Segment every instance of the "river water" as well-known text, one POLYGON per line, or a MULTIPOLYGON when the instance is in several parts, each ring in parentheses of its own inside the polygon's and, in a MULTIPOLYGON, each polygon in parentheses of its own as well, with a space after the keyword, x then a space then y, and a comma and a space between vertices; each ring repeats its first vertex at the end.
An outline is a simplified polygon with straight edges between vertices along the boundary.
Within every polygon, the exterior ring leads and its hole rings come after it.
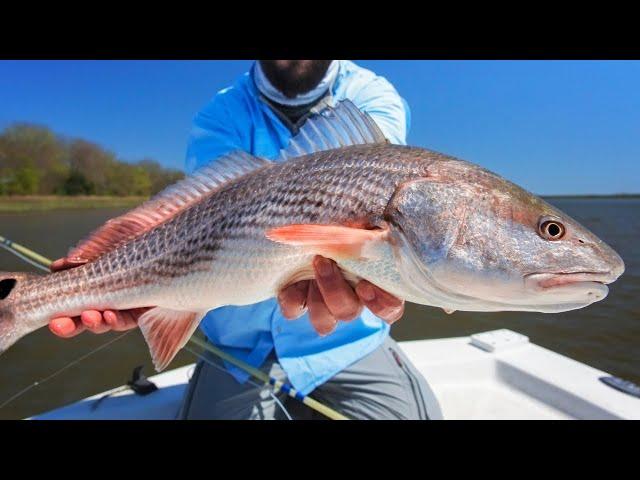
MULTIPOLYGON (((448 316, 438 309, 409 304, 404 318, 392 327, 392 336, 398 341, 459 336, 500 328, 508 328, 529 336, 533 342, 615 375, 640 383, 640 250, 636 242, 640 237, 640 199, 549 199, 552 203, 582 223, 612 246, 625 259, 626 273, 610 287, 610 293, 605 300, 581 310, 557 314, 542 314, 517 312, 489 313, 458 312, 448 316)), ((30 390, 0 410, 0 419, 25 418, 126 383, 134 366, 144 365, 144 372, 154 373, 145 343, 139 331, 135 330, 87 359, 73 365, 42 385, 30 390)), ((120 334, 93 335, 85 333, 71 340, 57 339, 45 327, 24 338, 0 357, 0 405, 15 393, 44 378, 120 334)), ((17 214, 0 214, 0 234, 51 258, 61 257, 70 246, 106 220, 120 214, 123 210, 99 209, 17 214)), ((32 267, 0 248, 0 271, 29 271, 32 267)), ((172 363, 171 368, 194 362, 194 356, 183 350, 172 363)))

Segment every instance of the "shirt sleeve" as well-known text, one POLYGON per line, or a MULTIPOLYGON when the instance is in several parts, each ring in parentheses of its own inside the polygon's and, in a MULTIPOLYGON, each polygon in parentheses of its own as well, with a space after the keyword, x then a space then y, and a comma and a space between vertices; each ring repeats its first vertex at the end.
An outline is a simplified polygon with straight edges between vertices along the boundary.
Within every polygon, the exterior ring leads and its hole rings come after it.
POLYGON ((396 144, 406 145, 408 132, 410 127, 410 110, 408 105, 405 100, 401 97, 392 84, 383 77, 376 76, 363 87, 359 91, 353 98, 354 103, 363 111, 367 113, 371 116, 390 142, 396 144))
POLYGON ((194 118, 188 141, 185 165, 187 173, 191 173, 195 170, 206 165, 222 155, 233 150, 242 149, 243 145, 225 100, 224 92, 219 92, 202 110, 198 112, 194 118))

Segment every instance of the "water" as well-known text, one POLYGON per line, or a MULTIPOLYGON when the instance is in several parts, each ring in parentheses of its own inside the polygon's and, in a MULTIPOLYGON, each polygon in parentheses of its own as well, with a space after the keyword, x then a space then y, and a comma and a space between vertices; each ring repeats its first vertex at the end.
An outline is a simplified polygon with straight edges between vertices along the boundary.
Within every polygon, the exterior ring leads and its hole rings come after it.
MULTIPOLYGON (((640 251, 634 242, 640 237, 640 199, 557 199, 550 201, 589 228, 613 247, 623 258, 627 268, 623 277, 611 286, 609 296, 603 301, 581 310, 557 314, 541 314, 516 312, 494 313, 474 313, 458 312, 447 316, 442 310, 409 304, 404 318, 393 326, 392 334, 397 341, 458 336, 500 328, 508 328, 527 335, 533 342, 615 375, 640 383, 640 251)), ((145 365, 144 371, 151 375, 153 370, 145 343, 139 331, 135 330, 113 344, 44 384, 35 388, 0 410, 0 418, 21 418, 52 409, 125 383, 136 365, 145 365)), ((24 338, 0 357, 0 403, 22 389, 54 372, 119 334, 92 335, 84 334, 69 340, 58 339, 44 328, 24 338)), ((104 221, 119 214, 121 210, 100 209, 21 214, 0 214, 0 234, 25 245, 50 258, 59 258, 73 244, 104 221)), ((7 252, 0 250, 0 271, 26 271, 32 268, 7 252)), ((193 362, 196 358, 184 350, 173 360, 172 368, 193 362)))

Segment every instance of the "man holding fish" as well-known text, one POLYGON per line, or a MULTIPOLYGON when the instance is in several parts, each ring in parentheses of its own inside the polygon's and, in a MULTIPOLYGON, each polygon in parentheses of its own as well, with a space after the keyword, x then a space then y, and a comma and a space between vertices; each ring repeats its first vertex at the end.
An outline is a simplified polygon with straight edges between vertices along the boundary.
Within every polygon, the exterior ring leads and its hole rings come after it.
MULTIPOLYGON (((400 419, 440 418, 441 414, 436 400, 423 378, 389 336, 389 326, 403 315, 404 301, 365 280, 349 283, 333 260, 317 254, 312 261, 314 280, 302 280, 283 286, 276 298, 245 307, 225 306, 209 312, 200 323, 208 340, 226 351, 281 380, 287 380, 299 391, 313 396, 351 418, 400 419)), ((387 80, 348 61, 332 60, 260 60, 231 87, 220 91, 206 107, 196 115, 189 143, 186 162, 188 171, 193 172, 229 152, 240 149, 262 158, 276 159, 281 149, 286 149, 314 109, 325 103, 349 99, 362 111, 368 113, 391 143, 405 145, 410 118, 408 106, 387 80)), ((182 418, 248 419, 252 418, 316 418, 317 414, 281 395, 277 402, 267 387, 251 385, 245 372, 209 356, 206 362, 200 362, 192 379, 181 414, 182 418)), ((126 330, 137 327, 137 320, 148 308, 136 308, 127 310, 84 311, 80 316, 54 318, 49 325, 51 331, 65 339, 87 330, 96 333, 126 330)), ((69 257, 55 262, 53 269, 59 271, 85 263, 85 259, 69 257)))
MULTIPOLYGON (((66 337, 86 327, 97 332, 139 326, 158 372, 166 368, 200 325, 211 342, 269 374, 272 382, 287 379, 303 395, 313 392, 315 398, 350 418, 439 418, 439 408, 428 387, 389 336, 389 324, 401 314, 402 300, 452 311, 521 311, 555 313, 583 308, 606 297, 611 284, 624 272, 624 262, 610 246, 563 212, 515 184, 475 164, 420 147, 405 146, 407 109, 389 83, 349 62, 329 63, 316 70, 296 61, 258 62, 230 88, 222 91, 196 117, 186 160, 191 174, 138 207, 105 223, 53 265, 53 273, 0 272, 0 354, 26 335, 46 325, 66 337), (289 321, 300 314, 311 321, 289 321)), ((181 418, 315 418, 309 411, 279 400, 268 387, 246 383, 246 374, 208 360, 199 364, 185 399, 181 418)))

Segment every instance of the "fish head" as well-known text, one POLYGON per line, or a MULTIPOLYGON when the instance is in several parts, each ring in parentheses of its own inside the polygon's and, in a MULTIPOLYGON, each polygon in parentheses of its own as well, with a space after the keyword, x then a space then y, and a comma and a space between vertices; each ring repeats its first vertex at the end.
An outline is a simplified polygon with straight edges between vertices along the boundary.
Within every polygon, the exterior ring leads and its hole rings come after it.
POLYGON ((452 310, 483 311, 519 311, 558 312, 581 308, 606 297, 609 283, 615 281, 624 271, 624 263, 615 251, 578 222, 543 200, 495 174, 467 162, 452 159, 434 166, 427 176, 402 184, 387 208, 387 218, 396 229, 397 262, 406 287, 411 290, 409 297, 415 301, 452 310))

